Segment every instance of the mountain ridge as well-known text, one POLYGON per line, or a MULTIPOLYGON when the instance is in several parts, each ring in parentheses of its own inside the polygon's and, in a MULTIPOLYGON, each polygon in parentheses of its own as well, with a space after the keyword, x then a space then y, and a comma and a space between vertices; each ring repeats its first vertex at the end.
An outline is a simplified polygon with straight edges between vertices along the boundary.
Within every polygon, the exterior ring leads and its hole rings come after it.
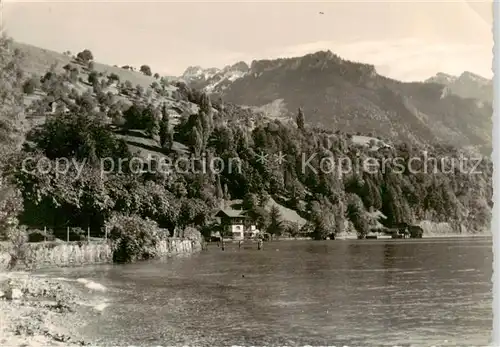
POLYGON ((446 74, 440 72, 424 81, 427 83, 436 83, 447 86, 450 92, 464 98, 473 98, 481 101, 485 101, 491 103, 493 102, 493 80, 465 70, 463 73, 457 76, 446 74))
POLYGON ((470 100, 472 92, 467 92, 471 83, 488 88, 488 80, 478 75, 466 71, 462 75, 455 78, 451 75, 439 74, 440 80, 427 80, 423 82, 402 82, 378 74, 374 65, 348 61, 329 51, 316 52, 299 57, 257 60, 252 61, 248 71, 242 71, 232 80, 222 77, 186 82, 190 85, 237 104, 273 110, 272 117, 292 117, 300 106, 306 113, 308 122, 320 126, 355 133, 372 133, 385 137, 402 139, 409 138, 413 142, 428 143, 442 142, 461 147, 468 146, 476 147, 488 154, 491 148, 491 122, 492 106, 487 96, 470 100), (217 84, 211 84, 212 80, 217 80, 217 84))
MULTIPOLYGON (((182 75, 175 77, 195 87, 200 87, 210 92, 218 92, 217 88, 209 80, 216 75, 231 68, 231 70, 240 72, 238 78, 242 78, 252 70, 257 69, 260 65, 272 62, 272 61, 283 62, 288 60, 310 56, 315 56, 322 55, 340 58, 329 50, 323 50, 301 56, 286 57, 273 59, 267 58, 252 60, 249 64, 243 61, 228 65, 223 68, 213 67, 205 68, 201 66, 189 66, 182 75), (239 68, 242 64, 244 68, 239 68)), ((423 80, 424 83, 436 83, 446 85, 457 83, 465 84, 474 82, 477 86, 471 86, 478 88, 485 86, 492 88, 492 80, 473 72, 465 70, 459 75, 454 75, 442 72, 439 72, 432 76, 423 80)), ((474 98, 487 101, 492 102, 492 96, 478 94, 482 93, 487 93, 492 94, 492 89, 484 91, 464 93, 452 89, 451 92, 464 98, 474 98)), ((354 63, 372 67, 376 73, 375 65, 350 61, 350 63, 354 63)), ((422 81, 399 81, 405 83, 417 83, 422 81)), ((398 79, 386 77, 387 78, 398 81, 398 79)))
MULTIPOLYGON (((374 66, 345 60, 330 51, 320 51, 300 57, 255 60, 250 63, 240 62, 221 68, 204 69, 198 66, 188 68, 183 78, 173 78, 197 89, 201 89, 224 101, 257 109, 272 118, 295 117, 297 108, 302 107, 306 115, 306 120, 313 125, 352 133, 384 137, 391 139, 409 139, 413 142, 426 143, 442 142, 463 147, 475 148, 487 154, 491 149, 491 123, 492 105, 486 101, 469 100, 453 95, 452 88, 439 83, 423 82, 401 82, 378 74, 374 66)), ((30 63, 25 70, 29 72, 47 71, 54 62, 63 65, 71 61, 71 57, 34 46, 16 43, 30 56, 30 63), (41 61, 34 59, 38 55, 42 56, 41 61)), ((131 80, 133 85, 139 84, 146 88, 158 80, 150 76, 121 68, 95 63, 95 68, 98 72, 119 74, 121 80, 131 80)), ((464 73, 462 80, 476 74, 464 73)))

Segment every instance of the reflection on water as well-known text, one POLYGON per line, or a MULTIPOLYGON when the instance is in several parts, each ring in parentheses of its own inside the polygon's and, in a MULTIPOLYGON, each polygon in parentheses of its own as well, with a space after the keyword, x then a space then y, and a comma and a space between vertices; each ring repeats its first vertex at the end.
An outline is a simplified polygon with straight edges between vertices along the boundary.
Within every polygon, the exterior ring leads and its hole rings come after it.
POLYGON ((214 245, 202 254, 167 261, 119 266, 104 266, 66 270, 65 276, 90 278, 107 286, 111 305, 104 310, 98 320, 88 326, 87 331, 100 339, 98 345, 174 345, 183 344, 205 346, 234 344, 241 345, 304 345, 395 346, 484 346, 489 343, 492 328, 491 291, 492 260, 491 239, 425 240, 323 241, 268 242, 262 251, 257 251, 255 245, 229 246, 224 253, 214 245))

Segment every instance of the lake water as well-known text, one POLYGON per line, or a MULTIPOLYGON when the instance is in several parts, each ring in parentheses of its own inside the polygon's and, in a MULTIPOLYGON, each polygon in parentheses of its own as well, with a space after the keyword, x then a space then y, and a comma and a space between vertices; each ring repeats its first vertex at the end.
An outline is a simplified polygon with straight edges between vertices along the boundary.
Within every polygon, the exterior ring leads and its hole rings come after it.
POLYGON ((214 346, 231 345, 286 346, 306 345, 369 346, 485 346, 490 344, 492 329, 492 238, 470 239, 374 240, 332 241, 276 241, 265 244, 263 250, 257 251, 255 244, 248 244, 239 249, 237 245, 229 245, 224 252, 212 244, 206 252, 191 256, 171 259, 164 262, 152 262, 121 266, 101 266, 53 271, 68 277, 83 277, 101 283, 108 288, 106 295, 109 304, 84 331, 96 338, 98 345, 167 345, 214 346))

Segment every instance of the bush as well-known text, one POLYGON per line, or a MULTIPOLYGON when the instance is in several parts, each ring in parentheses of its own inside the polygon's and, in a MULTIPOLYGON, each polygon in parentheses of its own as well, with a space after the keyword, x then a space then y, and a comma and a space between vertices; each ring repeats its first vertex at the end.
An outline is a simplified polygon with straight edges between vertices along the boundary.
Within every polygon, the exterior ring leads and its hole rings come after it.
POLYGON ((119 82, 120 80, 119 76, 117 74, 113 73, 108 76, 108 80, 111 82, 115 81, 119 82))
POLYGON ((72 68, 70 72, 70 81, 74 83, 78 80, 78 78, 79 72, 77 68, 75 67, 76 68, 72 68))
POLYGON ((32 77, 24 83, 23 87, 23 91, 24 93, 29 95, 34 93, 37 88, 40 88, 40 81, 38 78, 34 77, 32 77))
POLYGON ((112 120, 112 124, 119 127, 123 127, 126 123, 126 121, 122 114, 118 113, 113 113, 111 117, 112 120))
POLYGON ((27 245, 28 237, 27 232, 25 226, 16 226, 9 229, 8 234, 8 238, 10 242, 9 252, 11 257, 10 261, 7 267, 8 271, 14 269, 19 262, 23 262, 27 269, 31 267, 28 263, 26 254, 27 250, 27 245))
POLYGON ((133 87, 132 82, 128 80, 126 82, 125 80, 124 87, 127 89, 132 89, 133 87))
POLYGON ((145 260, 153 258, 157 255, 156 250, 156 246, 160 239, 158 231, 158 226, 156 222, 149 220, 145 220, 136 215, 132 216, 128 216, 116 214, 107 222, 107 226, 110 231, 109 236, 113 243, 113 261, 117 263, 125 263, 134 262, 140 260, 145 260))
POLYGON ((200 231, 193 227, 186 227, 183 232, 183 237, 194 241, 200 241, 202 240, 202 236, 200 232, 200 231))
POLYGON ((87 63, 93 60, 94 59, 93 55, 91 51, 87 49, 86 49, 83 51, 78 53, 77 55, 77 59, 85 63, 87 63))
POLYGON ((144 107, 140 105, 133 104, 123 113, 126 123, 127 128, 132 129, 138 129, 145 130, 149 132, 152 131, 155 126, 156 122, 155 111, 151 105, 144 107))
POLYGON ((105 106, 109 106, 109 107, 114 104, 114 95, 110 92, 106 93, 100 92, 101 93, 97 94, 97 99, 99 103, 100 104, 105 106))
POLYGON ((98 74, 94 71, 90 73, 88 77, 88 82, 93 85, 98 82, 98 74))
POLYGON ((299 236, 300 232, 300 228, 297 222, 292 222, 287 224, 285 229, 285 233, 287 233, 289 237, 295 237, 299 236))
POLYGON ((101 84, 97 83, 93 83, 93 92, 97 95, 98 95, 103 93, 102 89, 103 89, 101 84))
POLYGON ((88 232, 79 227, 73 227, 75 228, 70 228, 69 235, 69 241, 82 241, 86 240, 88 232))
POLYGON ((27 241, 30 242, 42 242, 46 240, 47 239, 45 233, 41 230, 32 230, 28 233, 27 237, 27 241))
POLYGON ((70 99, 75 100, 80 96, 78 95, 80 95, 76 89, 77 88, 72 88, 68 96, 70 99))
POLYGON ((142 65, 140 68, 140 73, 141 71, 144 75, 151 76, 152 76, 152 72, 150 67, 147 65, 142 65))
POLYGON ((138 97, 142 97, 144 94, 144 87, 142 87, 142 86, 138 84, 136 87, 136 94, 138 97))

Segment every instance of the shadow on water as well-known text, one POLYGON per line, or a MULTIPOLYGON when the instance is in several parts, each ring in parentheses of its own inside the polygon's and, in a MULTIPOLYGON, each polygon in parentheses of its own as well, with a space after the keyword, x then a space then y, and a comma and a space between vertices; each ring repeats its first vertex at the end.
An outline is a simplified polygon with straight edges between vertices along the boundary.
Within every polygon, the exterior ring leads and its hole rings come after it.
POLYGON ((388 243, 384 243, 383 247, 384 259, 384 267, 386 267, 390 268, 393 266, 397 249, 394 244, 388 243))

